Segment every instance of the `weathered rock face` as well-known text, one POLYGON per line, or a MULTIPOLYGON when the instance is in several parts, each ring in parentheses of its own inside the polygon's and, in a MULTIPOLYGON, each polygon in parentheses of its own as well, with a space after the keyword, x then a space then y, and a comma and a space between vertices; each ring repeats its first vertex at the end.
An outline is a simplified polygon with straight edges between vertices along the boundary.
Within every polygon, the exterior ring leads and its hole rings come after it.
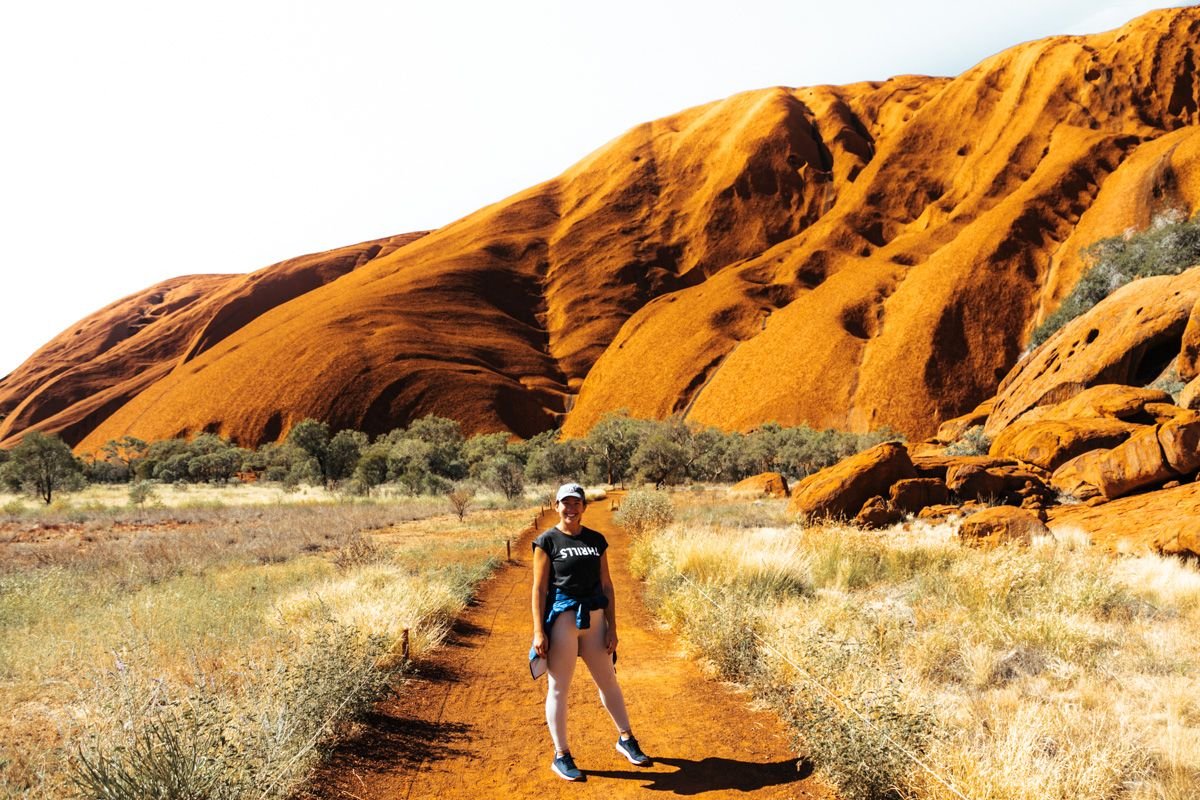
POLYGON ((1200 468, 1200 414, 1193 414, 1188 417, 1180 416, 1161 425, 1158 429, 1158 438, 1165 462, 1170 469, 1179 476, 1188 476, 1200 468))
POLYGON ((782 474, 775 472, 767 472, 746 478, 731 487, 730 493, 751 497, 766 497, 783 498, 789 495, 788 482, 782 474))
POLYGON ((1051 530, 1034 514, 1027 510, 1011 506, 998 506, 981 510, 964 519, 959 530, 959 537, 966 543, 977 545, 991 546, 1005 543, 1030 544, 1033 537, 1049 535, 1051 530))
POLYGON ((915 514, 927 507, 947 504, 949 497, 949 491, 944 482, 935 478, 902 479, 892 485, 889 492, 889 500, 892 507, 903 512, 915 514))
POLYGON ((1070 421, 1038 420, 1030 423, 1018 422, 1001 432, 992 443, 990 455, 1022 460, 1050 471, 1086 451, 1114 447, 1128 439, 1140 426, 1118 420, 1099 417, 1085 418, 1070 421))
MULTIPOLYGON (((915 438, 989 397, 1017 359, 1028 331, 1077 282, 1081 246, 1148 222, 1164 202, 1190 210, 1200 204, 1200 82, 1194 80, 1200 8, 1156 11, 1112 33, 1029 42, 994 56, 954 79, 904 76, 879 83, 748 92, 637 127, 556 177, 400 247, 384 246, 345 272, 294 294, 248 295, 238 312, 210 310, 169 345, 156 343, 173 314, 156 317, 94 371, 80 370, 97 352, 64 336, 53 358, 44 353, 0 386, 8 440, 28 426, 64 431, 85 450, 125 433, 152 439, 209 429, 250 445, 279 437, 305 416, 378 433, 432 412, 459 419, 467 432, 507 430, 526 435, 562 424, 567 435, 583 434, 604 413, 622 407, 643 418, 679 414, 698 423, 744 429, 766 421, 861 430, 890 426, 915 438), (38 373, 39 400, 19 410, 38 373)), ((1040 385, 997 404, 1001 416, 1047 401, 1040 385)), ((1142 354, 1122 368, 1134 377, 1157 362, 1153 336, 1142 354)), ((84 321, 103 343, 118 324, 111 311, 84 321)), ((224 278, 198 294, 194 304, 223 292, 224 278)))
POLYGON ((1074 529, 1086 532, 1096 544, 1114 550, 1125 552, 1147 551, 1200 557, 1200 483, 1188 483, 1175 488, 1132 495, 1097 507, 1078 505, 1061 506, 1049 510, 1049 527, 1056 533, 1074 529))
POLYGON ((857 515, 870 498, 888 496, 890 487, 899 480, 918 477, 904 446, 896 443, 883 443, 851 457, 805 478, 794 487, 789 505, 789 513, 808 518, 852 519, 857 515))
MULTIPOLYGON (((1042 406, 1062 404, 1095 384, 1123 384, 1142 387, 1156 378, 1171 361, 1179 357, 1183 333, 1193 307, 1200 296, 1200 269, 1193 268, 1178 276, 1159 276, 1136 281, 1121 288, 1082 316, 1067 324, 1024 360, 1002 382, 984 432, 993 438, 1032 410, 1042 406)), ((1137 398, 1125 398, 1136 406, 1137 398)))
POLYGON ((1093 482, 1105 498, 1114 499, 1153 485, 1165 483, 1176 475, 1166 462, 1159 442, 1157 429, 1152 427, 1140 431, 1118 447, 1109 450, 1092 464, 1093 482))
POLYGON ((986 468, 973 464, 957 464, 947 470, 946 487, 961 499, 969 499, 987 503, 998 501, 1020 505, 1027 497, 1042 498, 1050 494, 1045 484, 1048 474, 1031 466, 1007 466, 986 468))
POLYGON ((950 443, 956 441, 971 428, 983 425, 991 412, 994 401, 989 399, 968 413, 946 421, 939 426, 933 440, 942 443, 950 443))
POLYGON ((864 528, 882 528, 896 523, 903 519, 904 512, 893 507, 889 501, 879 495, 869 499, 854 518, 854 524, 864 528))

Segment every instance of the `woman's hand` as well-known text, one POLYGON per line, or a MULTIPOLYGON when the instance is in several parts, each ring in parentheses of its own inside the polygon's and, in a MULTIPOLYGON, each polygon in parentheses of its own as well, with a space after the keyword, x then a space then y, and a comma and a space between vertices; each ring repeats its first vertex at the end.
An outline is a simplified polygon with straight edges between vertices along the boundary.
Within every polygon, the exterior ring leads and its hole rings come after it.
POLYGON ((533 647, 536 653, 540 657, 547 657, 547 638, 543 630, 539 630, 534 632, 533 641, 533 647))
POLYGON ((615 628, 611 627, 606 628, 605 641, 606 652, 611 655, 617 650, 618 638, 615 628))

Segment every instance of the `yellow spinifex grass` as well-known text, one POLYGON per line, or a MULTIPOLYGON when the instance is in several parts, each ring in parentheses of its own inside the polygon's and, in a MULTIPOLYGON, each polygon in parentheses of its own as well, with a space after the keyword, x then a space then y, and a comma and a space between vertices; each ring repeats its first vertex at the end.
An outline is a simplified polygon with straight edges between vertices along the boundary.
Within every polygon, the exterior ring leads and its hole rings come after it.
POLYGON ((0 797, 58 798, 76 795, 70 779, 84 775, 91 781, 83 795, 149 796, 148 773, 168 763, 188 772, 189 797, 285 796, 312 763, 311 741, 327 742, 349 715, 361 710, 402 667, 397 646, 401 629, 411 630, 409 657, 419 659, 437 644, 478 583, 504 554, 504 538, 517 535, 532 517, 531 511, 480 511, 461 522, 450 517, 443 497, 380 502, 328 502, 171 509, 23 512, 0 535, 0 704, 8 711, 0 720, 0 797), (118 772, 138 779, 135 789, 118 791, 118 772))
POLYGON ((945 798, 957 796, 894 747, 901 744, 966 797, 990 800, 1057 800, 1200 797, 1200 574, 1193 564, 1157 556, 1115 557, 1093 549, 1077 534, 1037 541, 1032 547, 979 550, 958 545, 952 525, 907 524, 880 533, 841 527, 738 528, 735 516, 707 513, 722 524, 682 523, 639 539, 632 558, 654 606, 722 676, 745 683, 792 722, 801 745, 844 798, 945 798), (836 694, 832 701, 813 682, 836 694))

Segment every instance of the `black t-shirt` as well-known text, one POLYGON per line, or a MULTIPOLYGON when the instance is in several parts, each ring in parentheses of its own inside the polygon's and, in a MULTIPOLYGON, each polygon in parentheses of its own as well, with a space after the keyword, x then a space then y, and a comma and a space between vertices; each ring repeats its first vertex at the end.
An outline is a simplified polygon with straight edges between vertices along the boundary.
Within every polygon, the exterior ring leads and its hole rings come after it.
POLYGON ((598 532, 583 526, 578 536, 569 536, 555 527, 542 532, 532 543, 533 547, 542 549, 549 556, 551 569, 550 592, 556 587, 573 597, 586 597, 594 594, 599 590, 600 576, 600 558, 607 548, 607 540, 598 532))

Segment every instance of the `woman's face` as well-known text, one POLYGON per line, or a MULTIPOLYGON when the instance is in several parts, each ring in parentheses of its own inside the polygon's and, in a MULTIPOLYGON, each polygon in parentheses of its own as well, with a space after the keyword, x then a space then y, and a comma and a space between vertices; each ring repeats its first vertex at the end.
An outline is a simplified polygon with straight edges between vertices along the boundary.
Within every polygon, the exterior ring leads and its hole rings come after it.
POLYGON ((567 526, 573 526, 580 523, 584 512, 586 508, 586 503, 578 497, 572 496, 568 496, 558 502, 556 508, 560 516, 560 521, 567 526))

